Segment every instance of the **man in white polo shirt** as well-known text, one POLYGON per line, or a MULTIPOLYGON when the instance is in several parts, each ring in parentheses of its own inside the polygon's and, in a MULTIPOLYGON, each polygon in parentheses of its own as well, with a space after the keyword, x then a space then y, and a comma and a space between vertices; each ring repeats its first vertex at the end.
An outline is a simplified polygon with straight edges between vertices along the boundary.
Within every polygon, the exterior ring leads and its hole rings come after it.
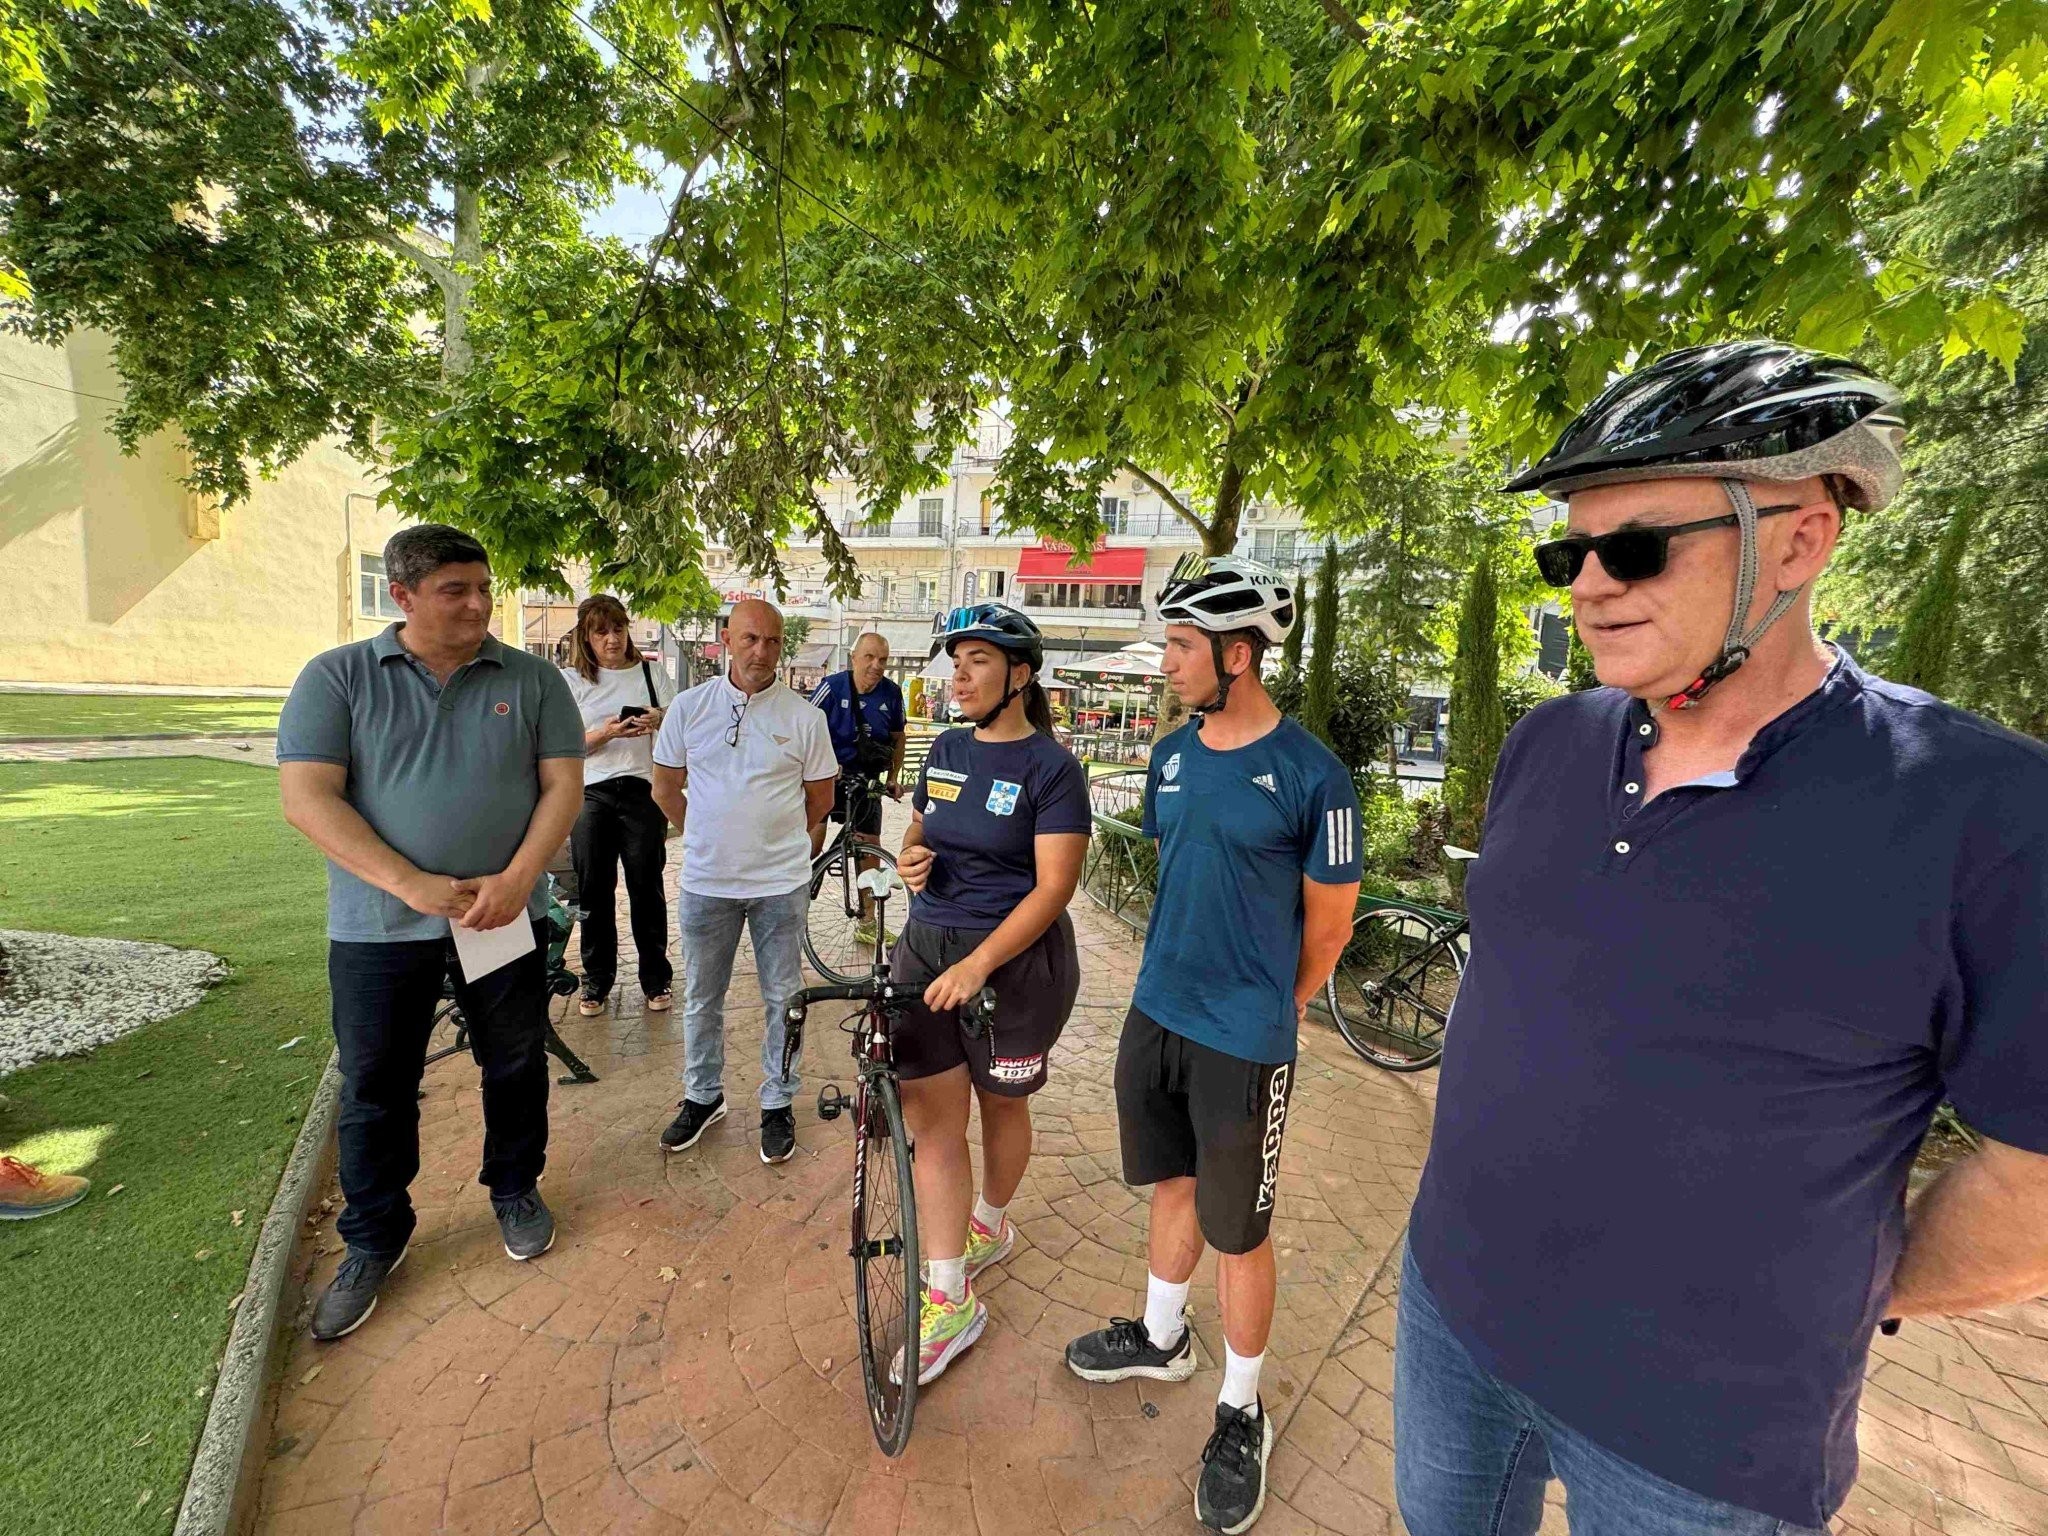
POLYGON ((807 918, 812 828, 823 822, 833 803, 838 767, 823 714, 778 679, 783 650, 783 616, 768 602, 750 598, 734 605, 722 632, 728 672, 685 692, 670 706, 654 746, 653 798, 683 837, 678 917, 684 961, 685 1094, 678 1114, 659 1139, 669 1152, 691 1147, 724 1112, 724 1001, 743 924, 752 936, 765 1012, 760 1095, 760 1155, 765 1163, 785 1162, 795 1150, 793 1103, 799 1079, 782 1073, 785 1006, 801 985, 801 944, 807 918))

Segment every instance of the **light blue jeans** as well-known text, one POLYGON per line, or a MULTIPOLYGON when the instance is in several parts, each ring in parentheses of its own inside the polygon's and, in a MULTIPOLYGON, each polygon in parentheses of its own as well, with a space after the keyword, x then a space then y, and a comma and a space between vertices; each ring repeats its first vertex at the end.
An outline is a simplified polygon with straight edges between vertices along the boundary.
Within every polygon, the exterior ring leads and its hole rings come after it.
POLYGON ((1403 1255, 1395 1350, 1395 1481, 1400 1512, 1412 1536, 1534 1536, 1542 1519, 1545 1485, 1553 1475, 1565 1484, 1572 1536, 1827 1536, 1821 1528, 1802 1526, 1688 1491, 1597 1445, 1479 1366, 1440 1316, 1411 1256, 1403 1255))
POLYGON ((794 1068, 786 1078, 781 1071, 786 1007, 801 986, 802 938, 807 924, 808 883, 784 895, 758 898, 727 898, 679 892, 678 925, 684 962, 685 1098, 707 1106, 722 1097, 725 1059, 724 1005, 743 924, 751 934, 765 1011, 759 1103, 764 1110, 791 1106, 800 1082, 794 1068))

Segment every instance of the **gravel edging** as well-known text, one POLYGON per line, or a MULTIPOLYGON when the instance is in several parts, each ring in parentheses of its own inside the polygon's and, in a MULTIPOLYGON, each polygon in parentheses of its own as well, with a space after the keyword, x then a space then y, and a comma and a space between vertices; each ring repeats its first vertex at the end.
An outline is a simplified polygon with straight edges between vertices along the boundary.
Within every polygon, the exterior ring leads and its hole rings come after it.
POLYGON ((251 1460, 254 1436, 267 1404, 271 1363, 280 1330, 290 1314, 284 1303, 296 1248, 307 1212, 332 1169, 341 1078, 337 1052, 331 1056, 311 1102, 258 1238, 242 1298, 215 1380, 211 1404, 186 1486, 173 1536, 225 1536, 239 1528, 260 1459, 251 1460))

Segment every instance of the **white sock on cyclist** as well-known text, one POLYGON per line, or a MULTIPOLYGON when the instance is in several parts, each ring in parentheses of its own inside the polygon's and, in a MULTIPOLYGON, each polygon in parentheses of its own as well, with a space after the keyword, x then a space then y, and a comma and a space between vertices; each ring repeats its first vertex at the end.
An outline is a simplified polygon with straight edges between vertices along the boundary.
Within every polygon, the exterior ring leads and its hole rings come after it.
POLYGON ((1185 1328, 1184 1310, 1191 1282, 1172 1283, 1148 1272, 1148 1287, 1144 1321, 1149 1340, 1155 1348, 1166 1349, 1178 1343, 1185 1328))
POLYGON ((1259 1382, 1265 1352, 1249 1357, 1241 1356, 1231 1349, 1226 1340, 1226 1356, 1224 1376, 1218 1402, 1256 1414, 1259 1382))
POLYGON ((984 1229, 993 1234, 999 1234, 1006 1214, 1006 1207, 990 1206, 981 1195, 977 1194, 974 1205, 973 1217, 984 1229))
POLYGON ((958 1302, 966 1292, 965 1257, 961 1256, 949 1259, 933 1259, 929 1261, 927 1283, 930 1290, 941 1293, 950 1301, 958 1302))

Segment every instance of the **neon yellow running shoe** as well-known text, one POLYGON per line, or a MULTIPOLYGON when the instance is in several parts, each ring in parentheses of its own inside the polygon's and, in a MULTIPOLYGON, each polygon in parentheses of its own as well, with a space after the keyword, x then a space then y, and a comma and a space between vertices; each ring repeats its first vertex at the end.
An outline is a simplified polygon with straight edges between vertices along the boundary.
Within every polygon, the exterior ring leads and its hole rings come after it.
MULTIPOLYGON (((978 1339, 988 1320, 987 1307, 974 1296, 971 1285, 963 1296, 955 1300, 927 1286, 920 1312, 919 1386, 927 1384, 943 1373, 952 1362, 978 1339)), ((900 1384, 902 1377, 902 1352, 891 1364, 891 1380, 900 1384)))
POLYGON ((1008 1257, 1014 1247, 1016 1235, 1014 1227, 1006 1216, 1002 1219, 1000 1232, 993 1232, 970 1215, 965 1253, 966 1273, 970 1281, 986 1268, 1008 1257))

